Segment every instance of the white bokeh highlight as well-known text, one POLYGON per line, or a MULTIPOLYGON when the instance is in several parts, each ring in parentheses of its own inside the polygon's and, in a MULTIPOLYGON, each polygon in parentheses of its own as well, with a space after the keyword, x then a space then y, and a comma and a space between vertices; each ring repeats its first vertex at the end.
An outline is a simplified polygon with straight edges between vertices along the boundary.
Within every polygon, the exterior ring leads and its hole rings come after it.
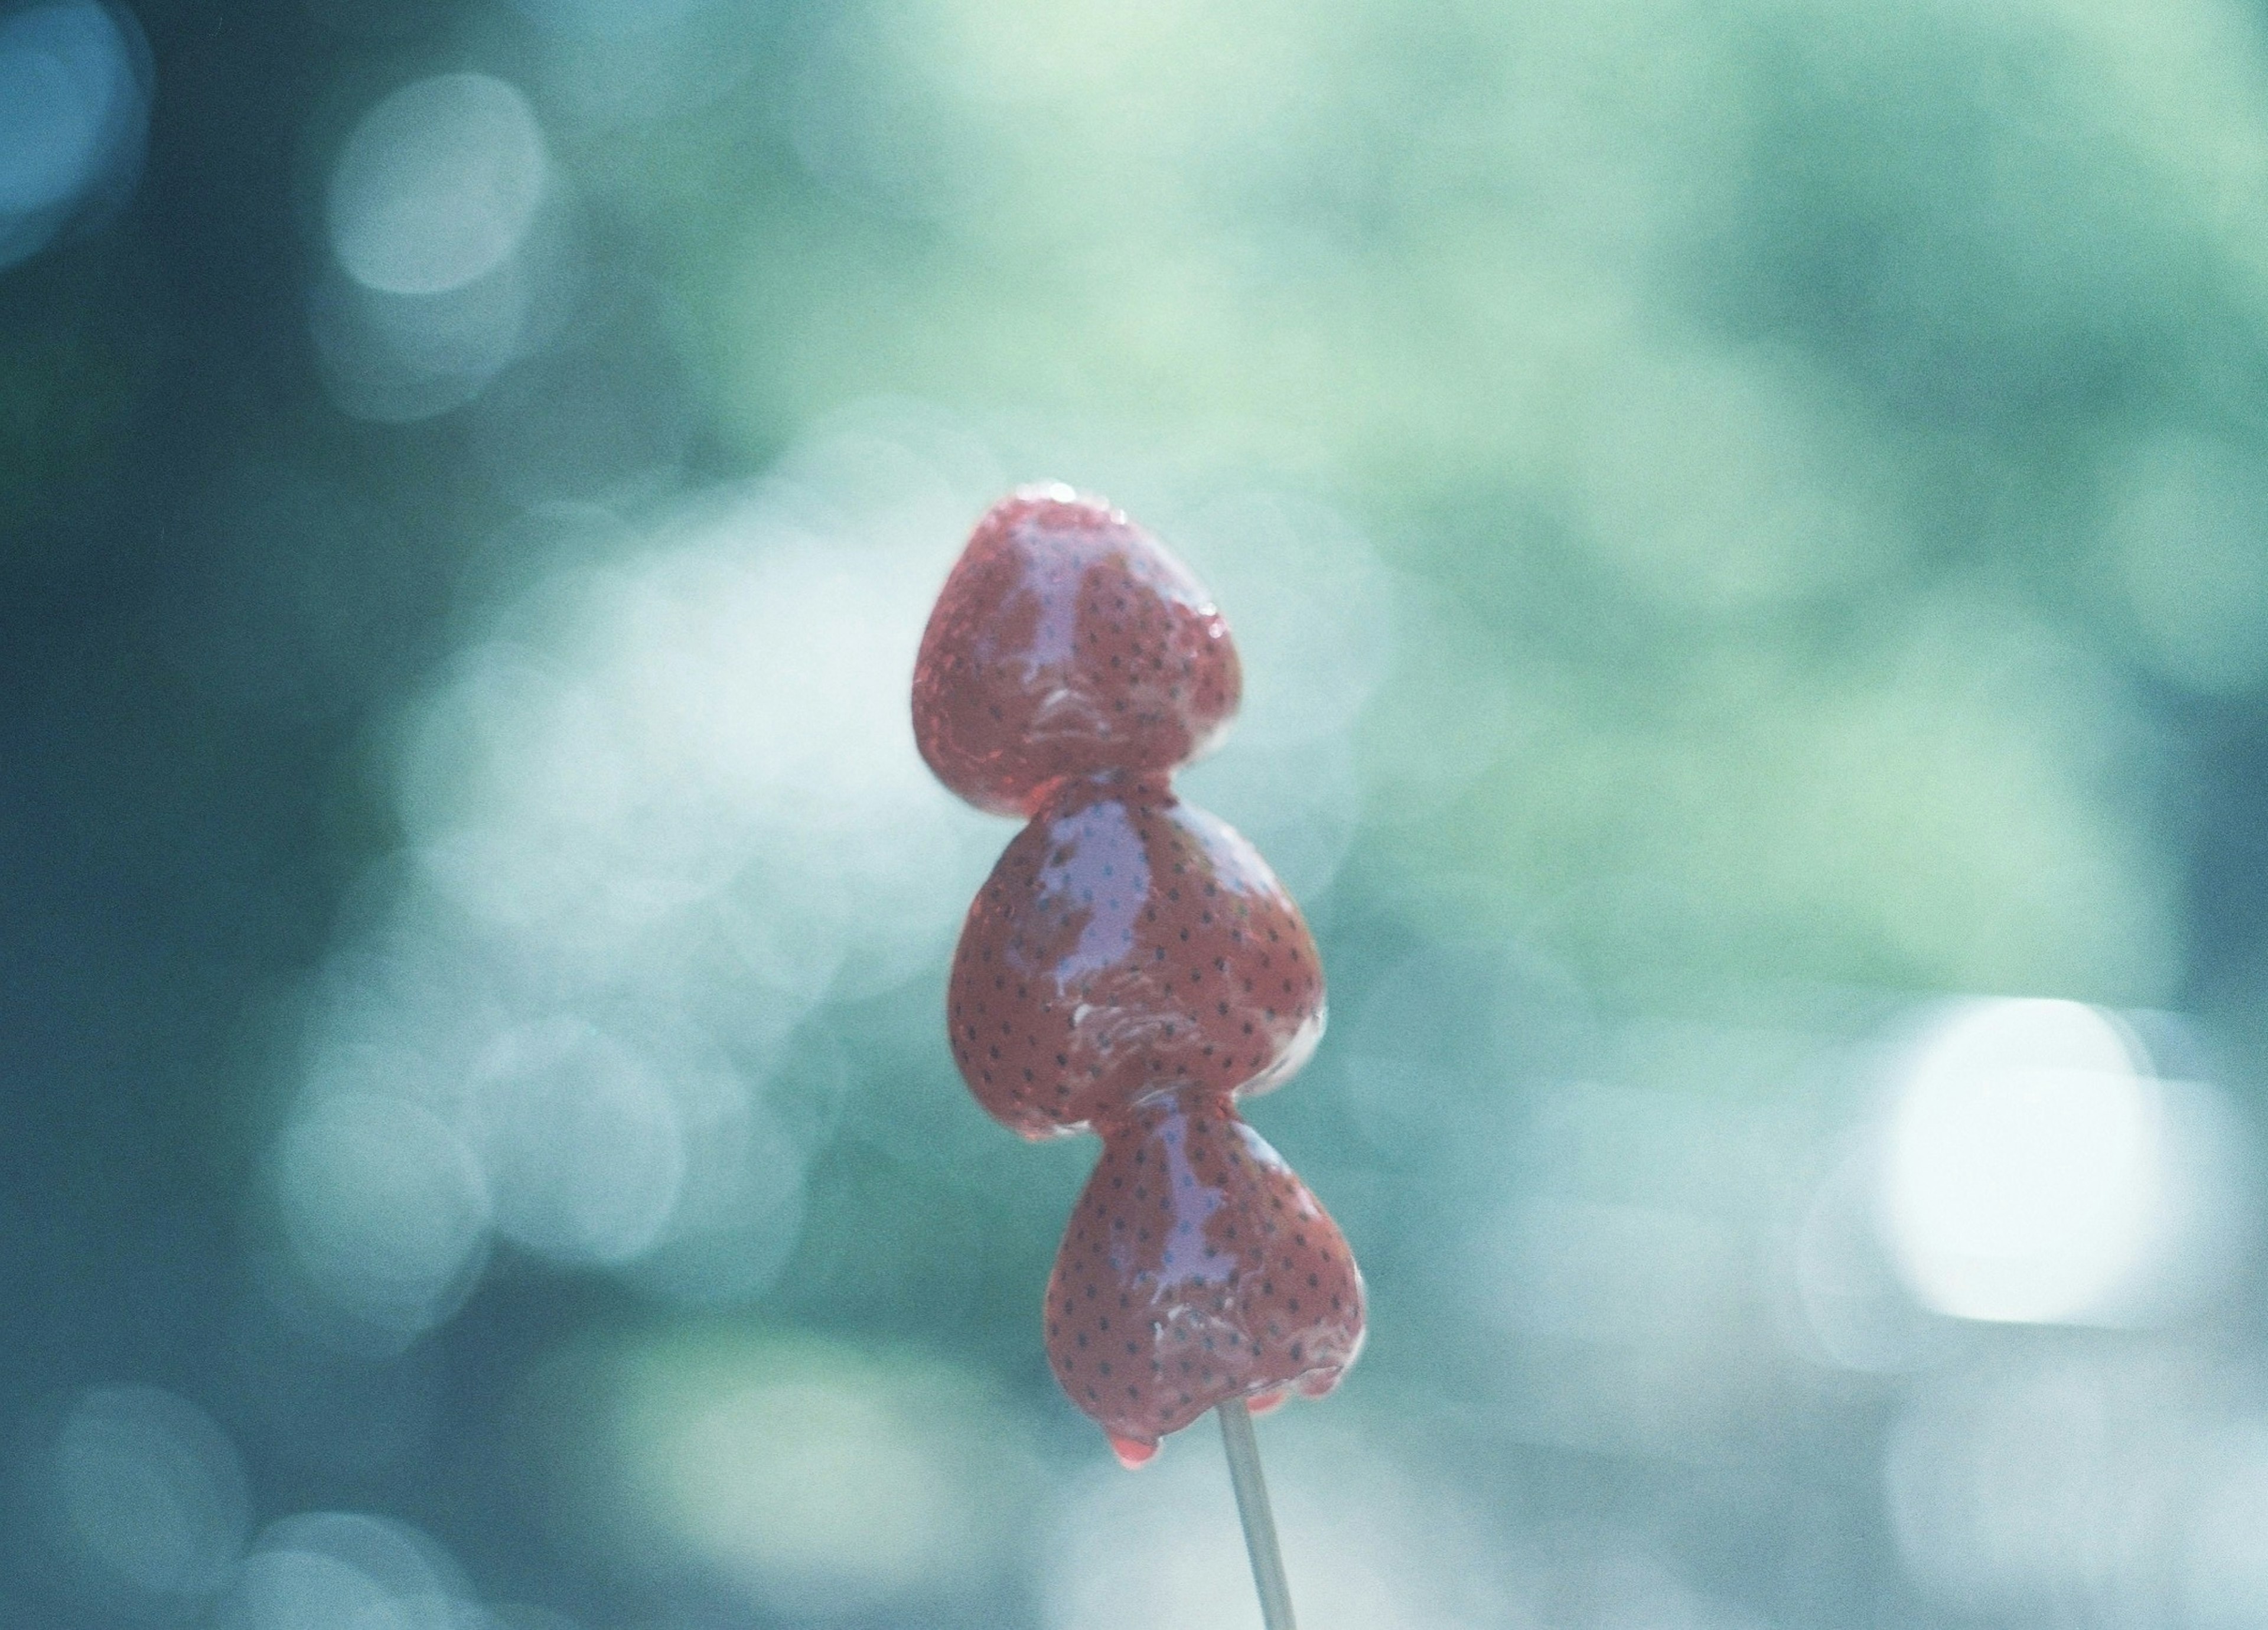
POLYGON ((1933 1311, 1980 1321, 2116 1325, 2161 1319, 2209 1280, 2233 1237, 2242 1185, 2226 1162, 2233 1144, 2217 1095, 2198 1084, 2160 1081, 2132 1034, 2102 1011, 2066 1000, 1994 999, 1957 1004, 1942 1013, 1908 1058, 1883 1135, 1879 1219, 1899 1275, 1918 1302, 1933 1311))

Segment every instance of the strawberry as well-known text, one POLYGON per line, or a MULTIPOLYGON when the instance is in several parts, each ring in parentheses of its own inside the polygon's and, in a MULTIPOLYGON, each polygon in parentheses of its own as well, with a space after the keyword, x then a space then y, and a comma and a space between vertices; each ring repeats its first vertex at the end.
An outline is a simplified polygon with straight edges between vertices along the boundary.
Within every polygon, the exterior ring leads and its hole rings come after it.
POLYGON ((1101 501, 1051 486, 1020 489, 983 517, 946 583, 920 644, 912 691, 916 740, 927 763, 955 793, 989 812, 1029 815, 1063 779, 1110 770, 1165 773, 1209 751, 1226 733, 1241 697, 1241 668, 1226 623, 1194 576, 1152 537, 1101 501))
POLYGON ((1047 1351, 1057 1379, 1075 1404, 1101 1424, 1129 1465, 1147 1460, 1160 1440, 1230 1398, 1275 1403, 1287 1387, 1317 1398, 1329 1391, 1355 1359, 1364 1338, 1364 1286, 1344 1237, 1311 1192, 1219 1093, 1187 1087, 1152 1096, 1106 1133, 1105 1150, 1074 1212, 1053 1270, 1045 1302, 1047 1351))
POLYGON ((916 664, 912 715, 922 756, 949 788, 985 810, 1028 817, 970 908, 955 955, 947 1002, 955 1063, 986 1111, 1030 1139, 1093 1128, 1106 1143, 1059 1250, 1046 1299, 1047 1351, 1060 1383, 1130 1466, 1152 1457, 1160 1438, 1229 1398, 1264 1411, 1294 1389, 1318 1397, 1335 1386, 1363 1343, 1363 1283, 1344 1240, 1313 1194, 1234 1111, 1235 1097, 1277 1086, 1302 1066, 1321 1036, 1326 1011, 1319 955, 1298 909, 1253 847, 1219 820, 1176 799, 1169 777, 1224 735, 1240 699, 1241 668, 1226 624, 1193 577, 1152 537, 1108 505, 1055 487, 1021 489, 981 520, 934 608, 916 664))
POLYGON ((1177 799, 1163 778, 1103 775, 1062 784, 1006 850, 970 910, 955 953, 947 999, 953 1053, 968 1086, 989 1113, 1031 1139, 1111 1123, 1146 1094, 1195 1087, 1221 1095, 1263 1091, 1289 1078, 1312 1052, 1325 1024, 1325 993, 1315 944, 1297 907, 1253 847, 1223 822, 1177 799))

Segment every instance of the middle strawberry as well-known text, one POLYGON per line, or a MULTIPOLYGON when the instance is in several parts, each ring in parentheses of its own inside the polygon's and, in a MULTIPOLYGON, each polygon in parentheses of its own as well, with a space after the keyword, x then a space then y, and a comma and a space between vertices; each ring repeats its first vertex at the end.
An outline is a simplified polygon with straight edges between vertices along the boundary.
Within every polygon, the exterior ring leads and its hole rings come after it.
POLYGON ((1123 1119, 1144 1096, 1169 1087, 1238 1094, 1264 1091, 1296 1073, 1320 1040, 1326 1011, 1317 948, 1296 905, 1255 849, 1225 822, 1177 799, 1165 777, 1103 774, 1060 785, 1005 851, 969 911, 954 958, 947 1002, 953 1051, 962 1075, 985 1110, 1027 1138, 1042 1138, 1123 1119))

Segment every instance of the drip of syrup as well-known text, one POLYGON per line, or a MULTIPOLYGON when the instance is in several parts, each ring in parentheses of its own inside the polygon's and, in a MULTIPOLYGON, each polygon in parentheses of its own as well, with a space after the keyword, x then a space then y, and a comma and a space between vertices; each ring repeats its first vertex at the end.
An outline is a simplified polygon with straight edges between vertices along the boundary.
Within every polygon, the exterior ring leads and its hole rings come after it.
POLYGON ((1155 1457, 1160 1446, 1155 1442, 1145 1442, 1108 1434, 1110 1448, 1121 1464, 1129 1470, 1138 1470, 1155 1457))

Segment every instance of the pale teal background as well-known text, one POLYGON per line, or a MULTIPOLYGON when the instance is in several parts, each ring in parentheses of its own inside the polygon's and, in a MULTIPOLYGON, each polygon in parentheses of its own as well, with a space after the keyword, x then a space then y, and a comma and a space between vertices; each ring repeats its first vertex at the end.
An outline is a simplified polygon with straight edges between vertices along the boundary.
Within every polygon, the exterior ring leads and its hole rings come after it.
POLYGON ((1064 0, 151 0, 33 53, 14 0, 0 38, 0 1401, 13 1518, 0 1524, 0 1624, 602 1627, 1254 1626, 1210 1428, 1130 1479, 1051 1387, 1039 1349, 1040 1287, 1093 1146, 1023 1147, 975 1110, 943 1047, 940 992, 956 920, 1011 829, 952 806, 914 757, 902 697, 924 611, 971 520, 1010 483, 1045 476, 1107 493, 1168 539, 1220 593, 1249 675, 1245 725, 1187 786, 1270 854, 1315 920, 1332 985, 1332 1030, 1311 1069, 1252 1113, 1343 1221, 1370 1280, 1372 1346, 1340 1396, 1264 1423, 1305 1623, 1336 1626, 2238 1626, 2268 1616, 2268 1394, 2257 1186, 2268 899, 2268 11, 2240 0, 1573 0, 1456 4, 1064 0), (1885 1134, 1952 999, 2092 1003, 2015 1014, 2009 1069, 2061 1069, 1999 1129, 1957 1118, 1928 1192, 2102 1291, 1992 1290, 1918 1245, 1885 1134))

